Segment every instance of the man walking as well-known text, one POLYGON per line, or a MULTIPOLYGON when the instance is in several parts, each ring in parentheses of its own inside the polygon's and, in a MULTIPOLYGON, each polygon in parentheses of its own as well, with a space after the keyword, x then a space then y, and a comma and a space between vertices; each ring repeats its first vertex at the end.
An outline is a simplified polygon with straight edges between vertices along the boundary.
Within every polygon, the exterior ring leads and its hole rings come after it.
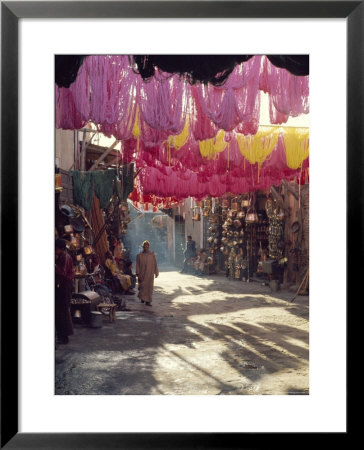
POLYGON ((149 241, 144 241, 142 245, 143 251, 138 254, 136 260, 136 275, 138 278, 138 287, 139 291, 138 296, 140 298, 141 302, 146 304, 147 306, 151 306, 153 289, 154 285, 154 277, 158 277, 159 273, 156 258, 154 253, 149 250, 150 245, 149 241))

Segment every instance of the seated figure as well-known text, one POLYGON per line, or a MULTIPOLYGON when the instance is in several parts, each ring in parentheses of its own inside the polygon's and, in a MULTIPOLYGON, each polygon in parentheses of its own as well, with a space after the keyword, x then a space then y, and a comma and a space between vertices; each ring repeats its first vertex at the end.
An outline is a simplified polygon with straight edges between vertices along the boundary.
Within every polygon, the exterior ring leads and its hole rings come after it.
POLYGON ((200 249, 197 253, 197 257, 194 263, 195 274, 199 276, 202 276, 204 273, 205 264, 207 263, 207 255, 205 250, 204 249, 200 249))
POLYGON ((119 269, 111 252, 107 251, 105 255, 105 267, 109 270, 113 277, 119 281, 122 289, 125 293, 134 293, 131 288, 131 278, 130 276, 125 274, 119 269))

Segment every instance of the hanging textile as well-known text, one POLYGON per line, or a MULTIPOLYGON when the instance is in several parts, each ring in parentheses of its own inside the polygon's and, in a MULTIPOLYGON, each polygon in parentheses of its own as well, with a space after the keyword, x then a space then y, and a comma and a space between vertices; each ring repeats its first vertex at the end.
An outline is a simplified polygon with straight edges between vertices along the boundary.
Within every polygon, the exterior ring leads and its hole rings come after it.
POLYGON ((94 188, 94 194, 98 197, 101 210, 107 207, 109 203, 113 193, 114 189, 114 185, 116 182, 116 175, 114 169, 108 169, 106 170, 101 170, 92 172, 92 176, 94 188))
POLYGON ((94 192, 92 172, 72 171, 73 185, 73 203, 82 207, 86 210, 89 211, 91 208, 94 192))
POLYGON ((115 183, 116 189, 116 193, 120 201, 126 201, 129 195, 133 192, 134 188, 134 164, 125 164, 117 169, 117 182, 115 183))
POLYGON ((73 195, 74 203, 79 205, 88 211, 91 209, 92 199, 94 195, 97 197, 101 209, 105 209, 108 205, 113 193, 117 194, 120 200, 125 201, 128 195, 133 191, 134 171, 134 164, 125 164, 117 170, 113 169, 101 170, 89 172, 73 171, 73 195), (121 179, 121 186, 118 185, 121 179))

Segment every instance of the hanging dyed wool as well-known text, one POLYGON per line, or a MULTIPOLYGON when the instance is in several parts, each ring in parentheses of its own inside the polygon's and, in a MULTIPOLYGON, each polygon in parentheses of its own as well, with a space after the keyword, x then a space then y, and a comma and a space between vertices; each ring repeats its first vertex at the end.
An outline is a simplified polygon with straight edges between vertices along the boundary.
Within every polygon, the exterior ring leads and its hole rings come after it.
POLYGON ((252 164, 258 163, 260 165, 264 162, 267 157, 273 150, 277 143, 279 134, 279 128, 271 127, 261 127, 255 135, 251 135, 245 136, 237 133, 237 141, 242 155, 252 164))
POLYGON ((132 131, 132 134, 135 139, 137 139, 137 151, 139 151, 140 138, 141 134, 140 125, 140 115, 139 110, 137 107, 135 119, 132 131))
POLYGON ((260 76, 259 87, 265 92, 269 93, 275 108, 282 114, 295 117, 301 114, 307 114, 309 111, 309 76, 296 76, 284 69, 276 68, 265 56, 264 58, 261 75, 260 76))
POLYGON ((199 141, 212 138, 217 134, 218 129, 212 121, 203 111, 198 91, 196 86, 191 86, 191 97, 190 101, 191 105, 191 135, 194 139, 199 141))
POLYGON ((69 88, 72 93, 77 111, 85 122, 88 122, 90 118, 90 103, 91 89, 86 64, 83 64, 80 68, 76 79, 69 88))
POLYGON ((55 96, 55 116, 56 128, 68 130, 78 129, 82 128, 85 124, 78 112, 75 105, 74 99, 72 93, 69 88, 60 88, 56 85, 55 96))
POLYGON ((208 139, 204 141, 199 141, 199 146, 200 152, 202 157, 209 159, 216 158, 217 154, 223 152, 227 146, 227 141, 226 143, 224 139, 226 133, 221 129, 214 139, 208 139))
POLYGON ((284 133, 284 141, 286 156, 287 166, 292 169, 297 169, 301 167, 303 163, 303 161, 307 159, 309 155, 309 130, 304 128, 287 128, 284 133))
POLYGON ((176 150, 180 150, 186 143, 189 137, 189 118, 187 115, 186 120, 186 122, 183 130, 181 134, 177 135, 170 135, 168 138, 167 142, 169 146, 174 148, 176 150))
POLYGON ((159 129, 173 134, 180 134, 184 128, 186 117, 187 98, 189 97, 189 88, 186 82, 181 82, 177 76, 167 78, 160 77, 160 79, 153 77, 148 83, 140 83, 138 96, 137 99, 141 114, 146 123, 151 127, 155 129, 159 129))
POLYGON ((97 124, 105 123, 112 124, 120 121, 120 115, 119 106, 120 108, 119 96, 121 85, 120 75, 121 71, 122 57, 103 55, 99 55, 86 58, 85 62, 90 81, 91 92, 90 119, 97 124))
POLYGON ((205 115, 209 117, 219 128, 227 131, 231 131, 241 122, 251 120, 256 104, 256 98, 258 94, 261 56, 255 56, 245 63, 236 67, 224 85, 218 88, 211 85, 200 85, 197 90, 202 109, 205 115))
POLYGON ((273 101, 271 97, 269 97, 269 111, 270 123, 273 124, 277 124, 279 125, 287 122, 289 118, 289 116, 278 111, 274 105, 273 101))
POLYGON ((263 127, 259 129, 256 135, 245 136, 243 135, 237 135, 237 141, 241 152, 244 157, 252 164, 258 163, 258 183, 259 181, 259 172, 262 165, 266 158, 271 154, 277 143, 279 134, 279 129, 272 127, 263 127))

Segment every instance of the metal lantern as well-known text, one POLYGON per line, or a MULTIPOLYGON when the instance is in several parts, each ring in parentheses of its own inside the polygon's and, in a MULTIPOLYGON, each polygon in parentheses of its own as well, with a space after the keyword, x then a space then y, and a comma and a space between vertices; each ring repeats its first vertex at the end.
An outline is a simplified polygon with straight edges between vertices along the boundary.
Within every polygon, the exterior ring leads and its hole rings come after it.
POLYGON ((238 197, 234 197, 236 198, 233 198, 231 204, 231 208, 236 211, 240 208, 239 207, 238 197))
POLYGON ((230 206, 230 200, 228 198, 224 198, 221 203, 223 208, 229 208, 230 206))

